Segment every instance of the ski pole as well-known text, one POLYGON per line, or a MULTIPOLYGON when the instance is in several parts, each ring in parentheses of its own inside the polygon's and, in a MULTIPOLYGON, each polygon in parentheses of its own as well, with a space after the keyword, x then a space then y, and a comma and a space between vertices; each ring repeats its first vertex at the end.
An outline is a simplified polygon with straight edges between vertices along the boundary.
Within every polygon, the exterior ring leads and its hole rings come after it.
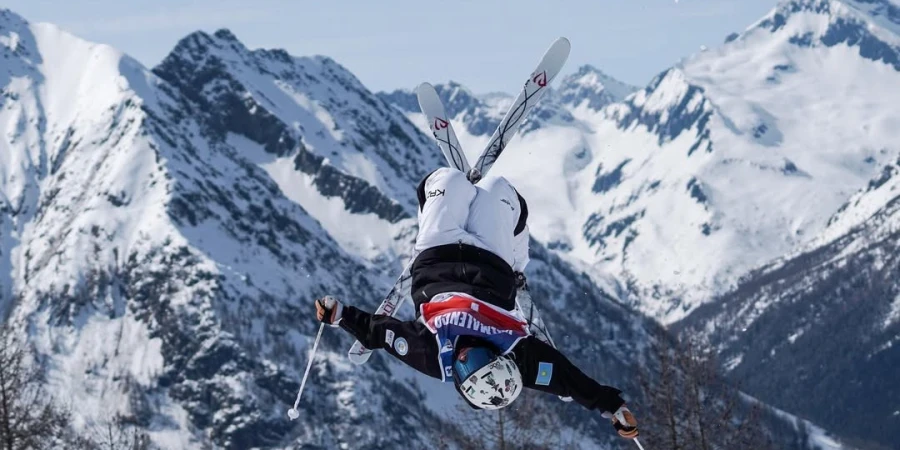
POLYGON ((644 448, 638 439, 638 438, 635 437, 634 440, 635 444, 639 447, 640 450, 645 450, 644 448))
POLYGON ((316 336, 305 372, 302 379, 301 383, 293 408, 288 410, 288 416, 290 420, 294 420, 298 418, 300 414, 297 408, 298 408, 302 393, 310 371, 320 338, 324 328, 325 323, 323 322, 320 327, 316 336))

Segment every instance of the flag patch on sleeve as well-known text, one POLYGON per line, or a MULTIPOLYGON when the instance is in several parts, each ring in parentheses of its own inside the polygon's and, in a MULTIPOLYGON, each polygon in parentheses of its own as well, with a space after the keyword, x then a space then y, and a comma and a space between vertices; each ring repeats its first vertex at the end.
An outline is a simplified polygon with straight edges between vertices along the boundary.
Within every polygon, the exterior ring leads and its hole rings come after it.
POLYGON ((552 378, 553 372, 553 364, 546 362, 540 362, 538 367, 538 371, 537 376, 535 381, 535 385, 539 385, 548 386, 552 378))

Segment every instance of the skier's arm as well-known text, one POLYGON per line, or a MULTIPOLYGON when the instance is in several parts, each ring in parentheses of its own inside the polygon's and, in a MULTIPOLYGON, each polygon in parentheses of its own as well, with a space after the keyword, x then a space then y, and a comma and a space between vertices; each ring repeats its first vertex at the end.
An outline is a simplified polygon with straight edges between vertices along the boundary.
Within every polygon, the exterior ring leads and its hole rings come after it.
POLYGON ((620 396, 621 391, 612 387, 602 385, 585 374, 573 364, 558 350, 534 337, 530 336, 521 341, 513 350, 526 387, 566 397, 570 397, 578 403, 589 409, 598 409, 605 412, 613 413, 625 402, 620 396))
POLYGON ((390 316, 370 314, 354 307, 344 305, 342 313, 342 318, 339 323, 340 327, 354 335, 367 349, 383 349, 395 357, 416 370, 432 377, 440 379, 441 375, 439 364, 438 348, 435 336, 420 321, 400 321, 390 316))

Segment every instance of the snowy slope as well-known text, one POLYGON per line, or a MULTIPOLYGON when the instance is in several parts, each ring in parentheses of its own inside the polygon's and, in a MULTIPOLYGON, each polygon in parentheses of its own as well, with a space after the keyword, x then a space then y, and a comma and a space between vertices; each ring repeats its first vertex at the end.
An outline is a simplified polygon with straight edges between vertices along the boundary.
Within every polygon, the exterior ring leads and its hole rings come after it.
MULTIPOLYGON (((509 145, 522 158, 506 157, 495 169, 514 180, 534 211, 533 234, 561 256, 590 271, 596 283, 662 321, 706 334, 720 347, 732 377, 754 395, 848 436, 869 433, 855 442, 864 447, 896 443, 896 390, 891 384, 896 368, 896 327, 900 319, 896 263, 898 175, 900 171, 900 119, 897 110, 900 81, 900 9, 894 1, 785 1, 742 33, 730 37, 722 47, 692 55, 622 102, 599 108, 560 103, 558 97, 550 101, 576 120, 542 124, 509 145), (862 422, 848 425, 849 415, 862 422)), ((465 147, 482 147, 477 136, 461 138, 465 147)), ((463 110, 455 119, 457 130, 467 122, 463 110)), ((555 91, 566 91, 562 79, 555 91)))
MULTIPOLYGON (((146 430, 161 448, 238 448, 431 447, 436 441, 457 446, 471 430, 452 419, 460 402, 441 387, 379 354, 365 367, 350 367, 344 354, 351 341, 345 333, 326 333, 297 423, 283 415, 296 389, 316 325, 309 318, 309 300, 328 291, 371 310, 397 274, 414 232, 415 182, 441 162, 439 152, 418 128, 415 111, 389 106, 337 63, 325 57, 296 58, 280 50, 249 50, 228 31, 189 34, 152 72, 113 48, 83 41, 48 24, 31 25, 9 11, 0 11, 0 50, 7 62, 0 70, 0 313, 29 335, 46 362, 54 397, 76 405, 76 425, 84 427, 118 412, 146 430)), ((664 338, 660 327, 615 300, 641 291, 617 280, 618 271, 597 271, 600 243, 584 229, 602 229, 602 219, 587 227, 602 192, 618 192, 615 165, 600 158, 608 149, 601 133, 632 134, 649 145, 669 145, 681 132, 676 125, 689 113, 670 114, 665 106, 671 92, 687 96, 702 117, 713 106, 690 89, 680 90, 678 70, 660 78, 658 85, 611 107, 630 89, 588 67, 557 82, 557 90, 534 111, 521 136, 493 170, 514 180, 530 203, 535 233, 528 281, 561 348, 599 381, 636 391, 633 363, 653 358, 652 346, 664 338)), ((507 96, 478 97, 453 84, 440 88, 471 154, 504 113, 507 96)), ((566 419, 561 433, 578 437, 580 448, 615 448, 607 421, 576 406, 545 397, 539 407, 566 419)))
MULTIPOLYGON (((120 414, 147 432, 160 448, 275 448, 352 446, 356 448, 427 447, 437 440, 459 446, 466 436, 448 417, 460 400, 380 354, 364 367, 351 367, 344 354, 351 341, 345 333, 327 332, 304 399, 300 421, 289 423, 284 414, 296 388, 316 326, 308 311, 312 297, 328 292, 371 310, 391 283, 411 240, 415 180, 438 164, 439 151, 398 112, 380 101, 340 66, 326 58, 293 58, 280 51, 248 51, 228 32, 189 35, 153 73, 113 48, 84 41, 48 24, 32 25, 6 10, 0 11, 0 49, 6 62, 0 71, 0 270, 0 307, 11 325, 26 333, 46 363, 49 387, 55 399, 74 406, 75 426, 84 429, 120 414)), ((566 352, 604 382, 634 389, 626 377, 635 352, 652 344, 659 331, 651 321, 618 304, 586 277, 535 243, 529 279, 566 352), (611 338, 636 343, 628 349, 592 338, 598 328, 611 338), (588 315, 569 315, 572 304, 588 315)), ((582 448, 607 448, 614 439, 605 418, 548 396, 541 404, 576 419, 561 432, 579 437, 582 448)))
MULTIPOLYGON (((815 161, 795 163, 799 168, 828 161, 870 176, 860 183, 844 185, 838 194, 846 198, 826 214, 804 233, 808 237, 764 266, 743 275, 735 286, 675 325, 680 331, 704 334, 717 346, 731 376, 750 393, 767 402, 790 410, 853 439, 853 443, 863 448, 893 448, 898 438, 900 393, 892 380, 900 367, 897 339, 900 314, 900 268, 896 255, 900 254, 900 181, 900 148, 895 140, 878 138, 900 131, 900 117, 893 106, 883 110, 866 92, 893 100, 900 70, 900 6, 884 1, 847 1, 843 2, 795 2, 783 4, 744 35, 742 40, 759 33, 793 33, 788 43, 802 50, 822 52, 816 61, 828 61, 829 53, 843 52, 845 61, 828 66, 827 74, 840 74, 849 79, 832 90, 854 93, 853 97, 823 109, 821 100, 805 110, 808 118, 825 111, 840 118, 855 110, 866 113, 857 118, 847 117, 849 126, 838 124, 812 130, 824 136, 809 141, 816 145, 815 161), (867 78, 873 67, 890 79, 867 78), (835 151, 841 144, 857 150, 853 155, 835 151)), ((781 72, 796 77, 802 69, 795 55, 781 72)), ((792 205, 798 213, 822 206, 819 196, 812 205, 792 205)), ((822 184, 814 195, 826 194, 832 186, 822 184)), ((841 185, 840 173, 831 172, 831 182, 841 185)))
MULTIPOLYGON (((896 257, 900 252, 900 154, 896 143, 872 144, 864 162, 873 167, 870 179, 860 185, 808 240, 788 253, 742 277, 736 287, 676 324, 679 330, 704 334, 719 348, 733 379, 739 380, 748 392, 767 402, 800 414, 855 440, 862 448, 891 448, 898 441, 900 392, 892 381, 900 366, 897 338, 900 334, 900 263, 896 257)), ((858 42, 860 54, 886 62, 885 70, 898 74, 900 45, 886 46, 874 36, 890 39, 900 30, 900 8, 885 2, 818 3, 819 13, 842 14, 829 25, 830 41, 858 42)), ((867 132, 880 127, 896 132, 900 127, 895 110, 883 116, 874 113, 859 122, 867 132)), ((814 11, 800 12, 784 7, 759 24, 763 27, 787 26, 789 14, 799 12, 815 19, 814 11)), ((894 91, 887 89, 882 94, 890 96, 894 91)))
POLYGON ((424 175, 443 162, 432 150, 432 143, 401 115, 375 97, 348 71, 327 57, 295 58, 280 50, 248 50, 228 30, 220 30, 213 35, 197 32, 182 39, 171 53, 154 71, 208 111, 209 115, 203 122, 205 134, 235 146, 241 153, 264 167, 288 197, 299 203, 328 228, 347 249, 370 258, 392 248, 393 237, 410 223, 395 225, 414 216, 416 200, 412 189, 424 175), (310 195, 311 186, 320 195, 310 195))
MULTIPOLYGON (((11 314, 10 323, 27 331, 47 363, 50 384, 56 399, 76 405, 76 424, 83 426, 121 414, 145 429, 162 448, 195 448, 207 444, 231 448, 274 445, 295 437, 325 448, 333 441, 386 442, 423 442, 431 437, 421 429, 361 435, 347 421, 379 416, 384 406, 376 402, 347 403, 348 399, 373 397, 373 384, 347 382, 350 369, 343 358, 319 366, 318 372, 331 374, 319 379, 304 410, 304 424, 312 410, 332 427, 295 428, 284 418, 285 403, 295 388, 315 324, 308 320, 308 299, 325 291, 349 297, 384 290, 388 280, 355 255, 347 253, 312 216, 286 196, 252 156, 218 136, 209 136, 204 109, 130 58, 109 47, 85 42, 50 25, 31 25, 3 10, 0 25, 5 63, 0 81, 3 92, 0 126, 5 133, 0 145, 0 226, 2 230, 3 291, 0 306, 11 314)), ((351 372, 378 380, 377 386, 400 398, 420 395, 373 367, 351 372)), ((431 413, 413 401, 396 404, 398 414, 430 417, 431 413)), ((338 349, 337 341, 329 339, 324 348, 338 349)))
POLYGON ((727 288, 749 269, 797 248, 823 229, 829 217, 887 161, 897 157, 900 117, 893 113, 900 92, 883 88, 900 83, 900 73, 894 65, 866 57, 868 47, 845 35, 884 36, 884 45, 894 46, 894 56, 900 37, 858 18, 856 11, 839 2, 785 2, 765 20, 722 47, 690 57, 684 64, 661 75, 652 85, 625 102, 606 111, 617 125, 600 124, 597 140, 610 148, 599 155, 596 195, 583 200, 595 205, 585 225, 586 238, 605 269, 615 271, 630 279, 643 309, 670 323, 713 294, 727 288))
MULTIPOLYGON (((591 267, 596 281, 664 323, 674 322, 708 299, 733 287, 741 276, 768 261, 803 248, 824 229, 830 217, 900 152, 900 117, 895 113, 900 91, 885 87, 900 85, 900 38, 896 5, 885 1, 784 1, 767 16, 720 47, 693 55, 655 78, 647 87, 614 104, 583 99, 602 99, 607 92, 628 92, 586 68, 560 81, 550 102, 559 106, 557 119, 530 129, 510 146, 527 157, 503 159, 497 168, 514 181, 539 214, 533 230, 538 239, 591 267), (575 92, 582 101, 567 101, 567 94, 575 92), (604 85, 591 94, 593 84, 604 85)), ((480 151, 482 135, 464 130, 460 138, 469 153, 480 151)), ((468 122, 464 107, 453 123, 463 125, 468 122)))
POLYGON ((899 159, 884 168, 883 176, 872 180, 869 186, 854 197, 821 235, 805 250, 776 261, 746 276, 735 290, 702 307, 678 324, 679 329, 705 334, 719 349, 731 373, 750 393, 767 402, 793 411, 860 441, 890 445, 898 440, 900 394, 892 375, 900 371, 900 277, 900 185, 897 167, 899 159), (823 399, 822 392, 831 393, 823 399))

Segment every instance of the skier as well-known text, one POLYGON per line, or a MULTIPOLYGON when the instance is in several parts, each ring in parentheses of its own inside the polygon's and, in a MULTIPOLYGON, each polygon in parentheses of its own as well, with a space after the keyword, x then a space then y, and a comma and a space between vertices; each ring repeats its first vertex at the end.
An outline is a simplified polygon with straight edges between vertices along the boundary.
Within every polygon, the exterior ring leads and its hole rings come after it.
POLYGON ((416 256, 412 268, 412 296, 419 319, 412 321, 401 321, 393 317, 370 314, 329 296, 315 301, 318 321, 347 330, 369 349, 383 349, 409 366, 429 376, 454 383, 457 390, 470 406, 477 409, 499 409, 513 402, 524 387, 571 398, 588 409, 602 411, 622 437, 631 439, 638 435, 636 419, 626 406, 618 389, 600 384, 582 372, 554 347, 529 334, 527 323, 514 313, 517 283, 524 282, 523 270, 528 261, 527 205, 507 179, 487 176, 473 185, 462 171, 442 167, 424 178, 417 188, 419 204, 419 231, 415 245, 416 256))

